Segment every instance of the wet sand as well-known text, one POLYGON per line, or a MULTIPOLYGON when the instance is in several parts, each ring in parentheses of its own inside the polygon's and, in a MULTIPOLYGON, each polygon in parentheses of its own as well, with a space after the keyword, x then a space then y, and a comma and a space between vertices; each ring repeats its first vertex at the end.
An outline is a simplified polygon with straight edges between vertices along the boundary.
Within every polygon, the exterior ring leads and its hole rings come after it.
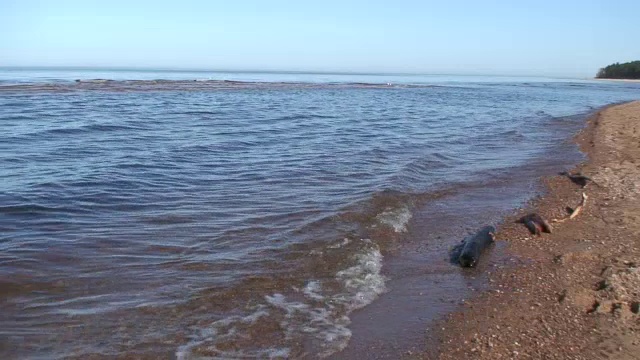
POLYGON ((623 79, 605 78, 596 78, 593 80, 601 81, 605 81, 622 82, 626 82, 639 83, 640 81, 640 79, 623 79))
POLYGON ((521 260, 523 265, 490 269, 487 273, 490 289, 475 297, 445 319, 428 325, 426 338, 428 351, 417 353, 405 352, 406 358, 441 359, 638 359, 640 352, 640 220, 640 101, 605 108, 591 118, 586 129, 575 138, 589 159, 576 169, 596 180, 584 189, 562 176, 544 177, 546 193, 520 212, 507 218, 497 233, 498 243, 506 244, 506 252, 521 260), (586 206, 576 218, 560 223, 552 223, 553 232, 539 237, 530 235, 524 226, 514 222, 521 216, 535 211, 548 220, 567 217, 567 207, 577 207, 584 191, 588 196, 586 206))
POLYGON ((350 328, 352 336, 346 349, 329 357, 333 359, 396 359, 401 355, 419 353, 426 347, 434 349, 431 343, 425 344, 425 324, 430 324, 457 310, 465 301, 488 289, 488 273, 495 268, 517 266, 522 260, 505 251, 506 242, 498 242, 483 257, 477 267, 464 269, 450 262, 451 257, 450 250, 460 243, 461 239, 487 225, 497 225, 543 190, 539 180, 542 176, 550 176, 573 166, 585 157, 568 137, 583 128, 585 121, 583 116, 577 116, 573 119, 565 118, 551 125, 562 134, 545 155, 532 160, 528 164, 511 169, 506 173, 494 172, 491 177, 481 181, 470 181, 428 198, 421 202, 415 201, 411 211, 413 216, 405 231, 398 234, 367 234, 376 239, 393 238, 383 250, 384 256, 383 275, 389 279, 387 291, 371 304, 352 314, 350 328))

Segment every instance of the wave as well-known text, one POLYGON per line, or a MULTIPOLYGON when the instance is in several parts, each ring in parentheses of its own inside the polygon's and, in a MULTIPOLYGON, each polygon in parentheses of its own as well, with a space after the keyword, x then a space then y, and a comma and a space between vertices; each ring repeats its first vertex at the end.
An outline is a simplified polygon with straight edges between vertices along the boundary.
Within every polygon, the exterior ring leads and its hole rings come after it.
POLYGON ((82 212, 78 209, 60 207, 46 206, 35 204, 18 204, 14 205, 8 205, 0 206, 0 214, 12 216, 21 216, 26 215, 31 216, 35 216, 59 213, 78 213, 82 212))
POLYGON ((248 314, 243 316, 236 315, 220 319, 197 331, 186 344, 179 346, 176 351, 176 358, 181 359, 199 358, 203 355, 226 358, 281 358, 308 356, 307 350, 300 348, 292 348, 294 344, 311 340, 313 355, 324 358, 345 348, 351 337, 349 313, 371 303, 381 294, 386 291, 385 278, 381 273, 383 258, 378 247, 367 239, 362 239, 358 242, 365 245, 361 251, 351 257, 351 265, 337 271, 331 279, 309 279, 302 288, 293 287, 287 295, 280 292, 264 295, 262 300, 251 305, 248 314), (253 339, 246 338, 247 334, 258 333, 265 328, 273 329, 273 325, 277 325, 279 338, 287 340, 288 345, 278 348, 268 345, 264 347, 256 347, 253 339), (229 348, 243 348, 229 352, 229 348))
POLYGON ((7 84, 0 86, 0 92, 17 92, 24 91, 47 92, 94 91, 171 91, 175 90, 186 91, 221 90, 246 89, 356 89, 369 88, 373 89, 394 88, 420 88, 449 87, 440 85, 406 84, 343 82, 330 83, 324 82, 266 82, 205 79, 191 80, 167 80, 163 79, 153 80, 125 80, 103 79, 78 79, 73 82, 51 83, 31 83, 7 84))
POLYGON ((376 216, 376 218, 381 223, 390 227, 397 233, 407 232, 406 226, 412 218, 412 214, 408 207, 402 207, 398 209, 388 208, 376 216))
POLYGON ((296 120, 317 119, 335 119, 339 117, 331 115, 311 114, 297 114, 295 115, 288 115, 280 117, 273 119, 275 121, 283 121, 296 120))
POLYGON ((526 138, 526 136, 521 132, 517 130, 507 130, 509 131, 504 131, 498 134, 498 138, 507 138, 511 140, 521 140, 526 138))
MULTIPOLYGON (((387 291, 387 278, 382 272, 385 249, 406 232, 413 216, 412 207, 415 202, 435 199, 447 193, 446 191, 434 191, 418 195, 383 189, 364 200, 353 203, 336 215, 318 219, 295 231, 302 241, 270 253, 263 276, 228 286, 228 290, 200 297, 203 303, 226 303, 232 298, 248 306, 226 309, 221 313, 237 313, 208 323, 200 321, 189 341, 177 347, 175 354, 178 359, 205 358, 300 358, 311 357, 324 358, 343 350, 352 338, 350 313, 370 304, 387 291), (263 343, 255 339, 266 339, 263 343)), ((254 263, 250 270, 262 273, 254 263)), ((235 263, 235 271, 242 271, 235 263)), ((265 258, 264 252, 258 258, 265 258)))
POLYGON ((173 113, 173 114, 180 115, 221 115, 226 113, 223 111, 202 110, 192 110, 190 111, 182 111, 173 113))
POLYGON ((82 83, 99 84, 111 82, 115 81, 116 80, 106 79, 76 79, 75 82, 78 83, 82 83))
POLYGON ((145 217, 141 220, 147 224, 158 225, 164 225, 183 224, 190 223, 194 221, 194 219, 190 217, 186 216, 167 214, 162 215, 145 217))
POLYGON ((10 140, 15 141, 21 141, 33 138, 46 138, 51 136, 74 135, 89 135, 93 133, 127 132, 134 132, 143 130, 144 128, 136 126, 126 125, 102 124, 88 124, 72 127, 57 127, 49 128, 33 132, 25 133, 9 137, 10 140))

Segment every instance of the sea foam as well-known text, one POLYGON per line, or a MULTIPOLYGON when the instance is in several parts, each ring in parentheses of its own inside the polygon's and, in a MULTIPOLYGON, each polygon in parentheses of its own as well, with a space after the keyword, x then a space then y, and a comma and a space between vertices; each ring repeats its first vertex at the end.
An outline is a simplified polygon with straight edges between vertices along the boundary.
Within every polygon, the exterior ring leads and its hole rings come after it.
POLYGON ((196 349, 205 349, 207 353, 214 353, 219 357, 232 357, 285 358, 290 357, 292 349, 288 348, 248 349, 241 352, 229 352, 220 347, 221 343, 248 336, 242 332, 246 326, 258 325, 259 321, 277 321, 287 342, 298 343, 305 341, 311 341, 314 356, 324 358, 344 349, 348 344, 352 334, 348 326, 350 322, 349 315, 353 310, 361 308, 371 303, 386 290, 385 279, 381 272, 383 257, 378 247, 369 240, 365 239, 363 249, 352 257, 351 265, 337 272, 334 279, 310 279, 303 288, 293 288, 293 293, 289 294, 275 293, 263 296, 264 302, 255 307, 253 312, 245 316, 231 316, 212 323, 208 329, 194 336, 191 342, 179 348, 176 353, 178 360, 203 359, 196 349), (332 283, 333 292, 324 289, 323 282, 332 283), (335 291, 336 285, 340 291, 335 291))
POLYGON ((406 226, 412 218, 412 214, 409 208, 405 206, 395 209, 391 208, 387 208, 381 213, 376 216, 377 219, 380 223, 390 227, 397 233, 407 232, 406 226))

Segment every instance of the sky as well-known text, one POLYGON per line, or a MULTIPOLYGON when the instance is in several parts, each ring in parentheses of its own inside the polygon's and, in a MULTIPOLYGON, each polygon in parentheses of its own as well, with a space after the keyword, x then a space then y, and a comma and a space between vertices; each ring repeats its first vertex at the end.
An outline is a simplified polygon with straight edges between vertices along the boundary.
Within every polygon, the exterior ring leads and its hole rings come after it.
POLYGON ((614 62, 640 60, 640 0, 537 0, 533 1, 411 0, 368 1, 354 0, 226 0, 182 0, 178 1, 148 0, 0 0, 0 66, 62 66, 224 70, 312 71, 329 72, 520 75, 592 77, 599 68, 614 62))

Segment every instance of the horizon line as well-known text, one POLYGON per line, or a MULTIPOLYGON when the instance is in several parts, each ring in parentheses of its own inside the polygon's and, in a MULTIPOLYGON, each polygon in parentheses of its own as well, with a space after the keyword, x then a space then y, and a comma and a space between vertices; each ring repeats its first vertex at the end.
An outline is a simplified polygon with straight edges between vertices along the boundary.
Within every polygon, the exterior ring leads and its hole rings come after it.
POLYGON ((239 69, 212 69, 197 67, 155 67, 133 66, 90 66, 82 65, 78 66, 72 65, 30 65, 26 66, 14 65, 0 65, 0 69, 13 70, 98 70, 121 71, 174 72, 220 73, 240 73, 255 74, 259 73, 274 74, 299 74, 322 75, 358 75, 387 76, 484 76, 507 77, 527 77, 581 79, 591 79, 596 77, 579 76, 575 75, 535 75, 488 73, 461 73, 439 72, 428 73, 424 72, 402 72, 388 71, 373 72, 369 71, 321 70, 295 70, 273 69, 255 69, 251 68, 239 69))

